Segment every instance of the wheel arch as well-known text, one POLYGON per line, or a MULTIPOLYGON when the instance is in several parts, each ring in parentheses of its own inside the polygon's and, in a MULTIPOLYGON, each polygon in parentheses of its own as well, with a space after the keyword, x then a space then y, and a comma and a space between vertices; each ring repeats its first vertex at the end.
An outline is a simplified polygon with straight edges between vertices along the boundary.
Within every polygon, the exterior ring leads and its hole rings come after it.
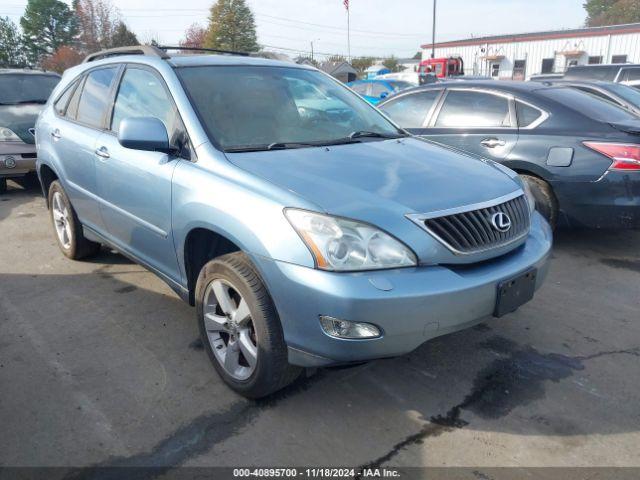
POLYGON ((48 193, 51 183, 56 180, 59 180, 59 176, 55 170, 51 166, 47 164, 41 164, 39 167, 37 172, 43 194, 45 198, 47 209, 49 209, 48 193))
POLYGON ((195 288, 198 276, 203 266, 209 261, 222 255, 239 251, 244 251, 238 243, 227 236, 216 231, 208 227, 199 226, 191 229, 185 237, 184 245, 183 258, 188 290, 188 300, 190 305, 195 305, 195 288))

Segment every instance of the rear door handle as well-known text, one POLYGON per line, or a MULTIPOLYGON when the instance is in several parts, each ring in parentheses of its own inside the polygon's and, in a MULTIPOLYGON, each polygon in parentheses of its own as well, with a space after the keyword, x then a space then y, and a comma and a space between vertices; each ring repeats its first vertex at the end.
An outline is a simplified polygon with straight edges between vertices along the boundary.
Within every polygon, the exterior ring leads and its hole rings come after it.
POLYGON ((55 140, 59 140, 61 137, 60 130, 56 128, 55 130, 51 131, 50 136, 55 140))
POLYGON ((110 156, 109 152, 107 148, 103 146, 102 146, 95 150, 95 154, 98 156, 107 159, 105 158, 110 158, 110 156))
POLYGON ((480 142, 481 144, 482 145, 488 148, 495 148, 499 146, 501 147, 506 145, 506 142, 497 138, 486 138, 480 142))

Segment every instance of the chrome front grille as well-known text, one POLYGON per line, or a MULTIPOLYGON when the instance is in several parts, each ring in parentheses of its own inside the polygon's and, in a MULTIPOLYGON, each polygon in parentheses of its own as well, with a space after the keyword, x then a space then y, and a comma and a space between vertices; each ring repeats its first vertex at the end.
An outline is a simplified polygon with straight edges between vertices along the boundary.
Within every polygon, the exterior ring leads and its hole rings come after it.
POLYGON ((427 215, 410 217, 456 254, 473 254, 505 246, 521 239, 528 234, 530 226, 530 215, 527 201, 524 195, 520 195, 492 204, 479 205, 475 208, 432 216, 427 215), (509 222, 509 229, 505 228, 509 222))

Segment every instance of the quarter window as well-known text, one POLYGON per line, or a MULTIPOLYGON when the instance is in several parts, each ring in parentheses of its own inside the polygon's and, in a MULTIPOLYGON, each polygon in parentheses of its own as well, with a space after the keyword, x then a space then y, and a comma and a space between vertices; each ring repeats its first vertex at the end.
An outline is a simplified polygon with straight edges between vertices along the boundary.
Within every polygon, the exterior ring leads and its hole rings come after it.
POLYGON ((75 119, 77 112, 83 88, 84 81, 86 77, 82 77, 78 82, 78 86, 75 89, 67 107, 65 115, 69 118, 75 119))
POLYGON ((102 128, 104 119, 108 106, 110 89, 118 69, 117 67, 110 67, 92 71, 87 76, 78 107, 76 118, 79 122, 86 124, 92 127, 102 128))
POLYGON ((59 115, 64 116, 70 99, 75 90, 79 80, 77 80, 71 84, 58 99, 55 103, 54 107, 56 111, 59 115))
POLYGON ((423 92, 402 96, 380 107, 382 111, 394 120, 398 124, 404 128, 422 128, 426 117, 442 90, 433 90, 423 92))
POLYGON ((542 116, 542 112, 536 108, 532 107, 528 105, 518 101, 516 104, 516 109, 518 120, 518 126, 521 128, 525 128, 531 125, 535 122, 542 116))
POLYGON ((452 90, 448 93, 435 125, 437 127, 510 127, 509 100, 504 97, 492 94, 481 92, 452 90))

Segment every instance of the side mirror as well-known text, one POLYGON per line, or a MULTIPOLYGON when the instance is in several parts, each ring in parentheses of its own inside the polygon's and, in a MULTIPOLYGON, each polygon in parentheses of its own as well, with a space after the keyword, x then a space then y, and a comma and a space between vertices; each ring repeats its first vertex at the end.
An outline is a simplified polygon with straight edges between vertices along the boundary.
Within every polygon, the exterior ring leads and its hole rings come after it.
POLYGON ((384 99, 388 97, 389 95, 389 93, 387 92, 382 92, 380 95, 380 99, 384 99))
POLYGON ((118 141, 123 147, 137 150, 148 151, 155 151, 165 153, 169 153, 170 149, 167 130, 162 121, 153 117, 129 117, 124 119, 120 122, 118 134, 118 141))

